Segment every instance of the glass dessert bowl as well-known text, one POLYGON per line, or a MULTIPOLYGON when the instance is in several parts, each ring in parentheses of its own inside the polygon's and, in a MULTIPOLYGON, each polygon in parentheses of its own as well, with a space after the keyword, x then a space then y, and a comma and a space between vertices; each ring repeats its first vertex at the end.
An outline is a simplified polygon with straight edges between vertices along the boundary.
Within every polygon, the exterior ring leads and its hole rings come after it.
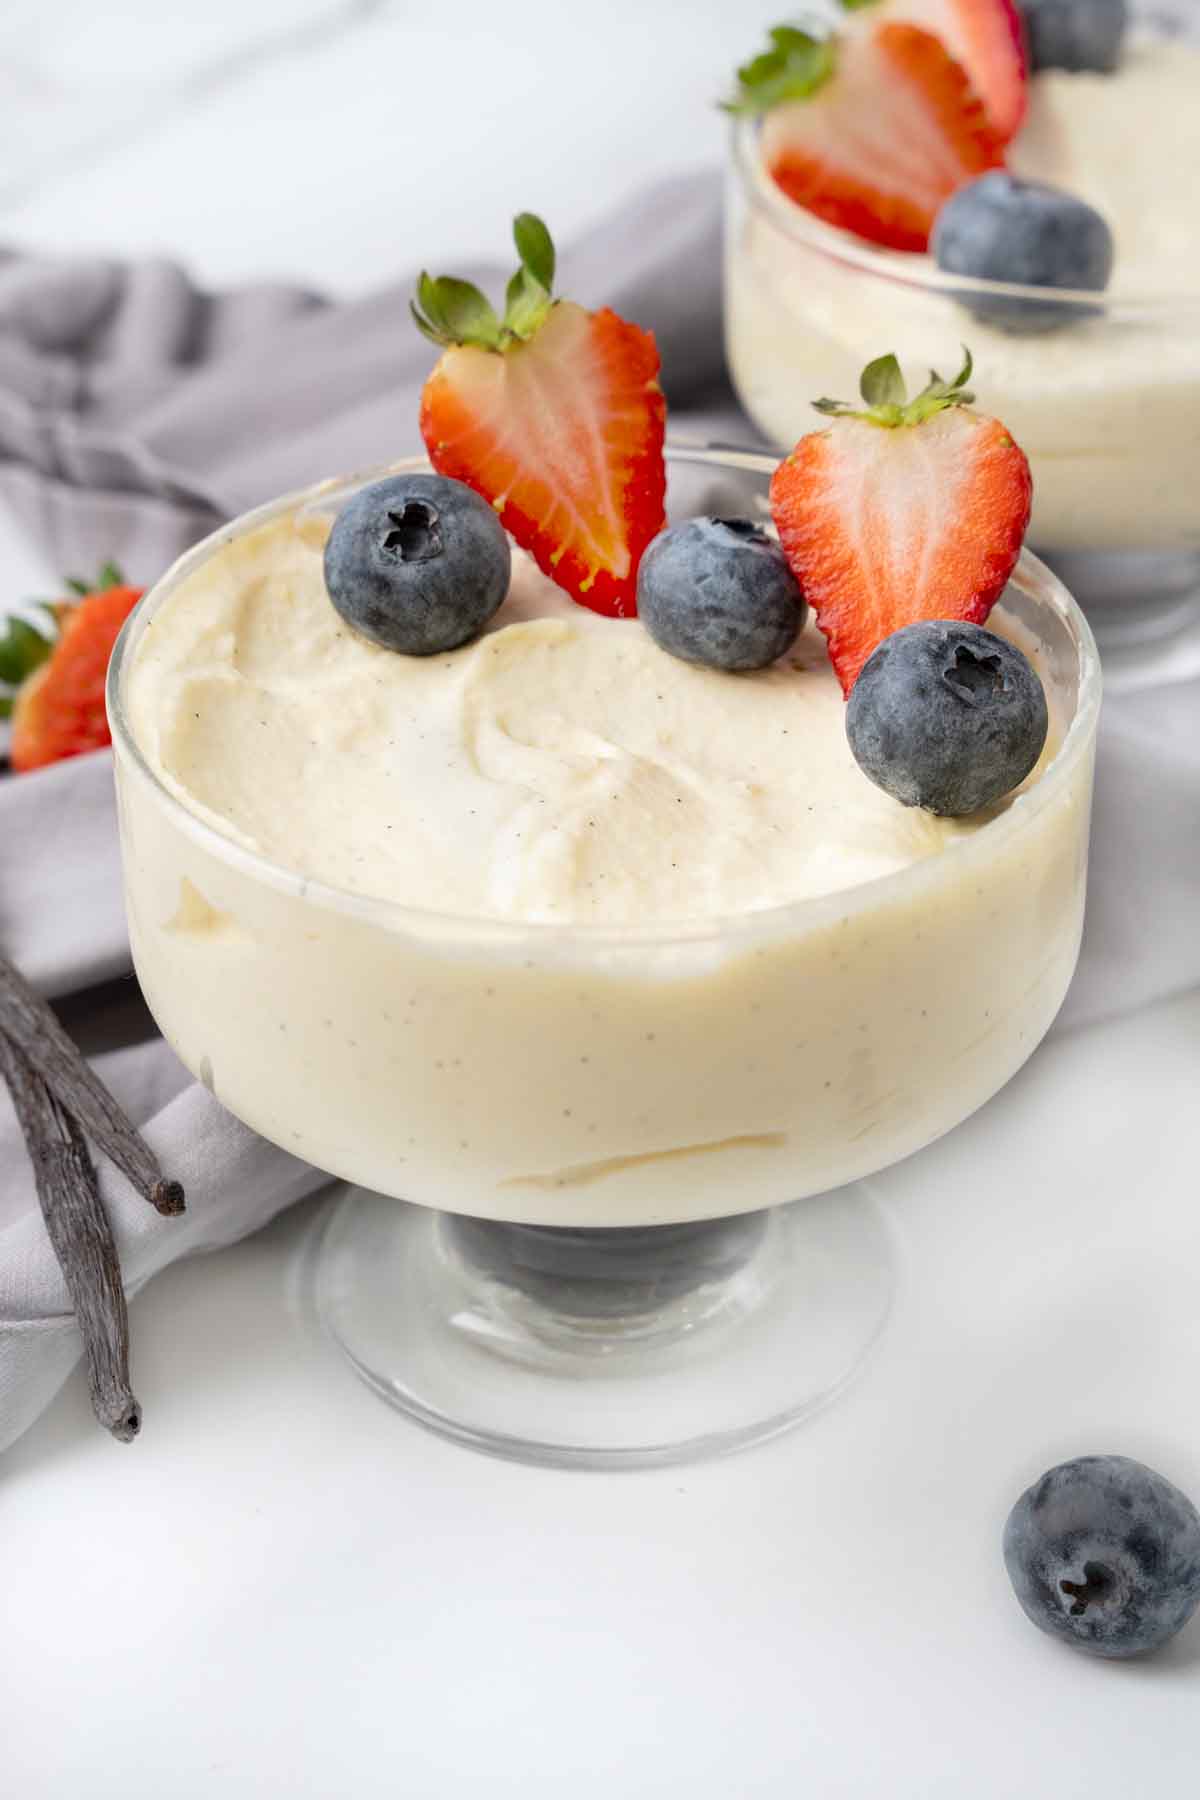
MULTIPOLYGON (((626 1466, 724 1451, 784 1429, 824 1402, 852 1376, 883 1324, 891 1285, 888 1232, 862 1178, 927 1145, 996 1093, 1034 1049, 1058 1011, 1075 966, 1082 922, 1099 674, 1088 626, 1059 581, 1027 554, 990 621, 1034 659, 1051 704, 1051 744, 1027 787, 985 821, 896 873, 784 905, 671 922, 561 923, 428 911, 322 883, 251 849, 149 756, 131 718, 130 692, 166 608, 230 549, 285 521, 296 544, 321 543, 339 506, 374 476, 327 484, 259 509, 194 549, 147 596, 117 646, 109 686, 128 915, 136 970, 155 1019, 180 1056, 232 1112, 279 1145, 354 1185, 329 1220, 315 1269, 320 1313, 359 1373, 396 1406, 448 1435, 498 1454, 562 1465, 626 1466)), ((762 514, 774 459, 757 453, 673 448, 667 454, 669 516, 762 514)), ((237 654, 271 653, 248 632, 237 654)))
MULTIPOLYGON (((882 249, 825 223, 781 193, 763 164, 760 119, 734 120, 727 188, 725 311, 727 358, 735 386, 749 415, 770 441, 784 448, 818 425, 810 404, 823 394, 852 395, 867 351, 884 340, 913 374, 954 361, 964 340, 975 355, 974 390, 981 410, 1003 418, 1030 459, 1036 492, 1028 543, 1068 584, 1096 629, 1109 680, 1135 686, 1200 670, 1200 527, 1193 498, 1200 484, 1200 264, 1193 264, 1184 208, 1172 235, 1166 210, 1140 227, 1134 218, 1143 191, 1136 171, 1122 179, 1114 109, 1140 122, 1152 105, 1166 58, 1179 59, 1181 72, 1200 70, 1200 53, 1143 26, 1129 52, 1128 71, 1109 76, 1055 76, 1063 84, 1015 141, 1017 173, 1071 187, 1084 180, 1089 153, 1105 156, 1092 199, 1115 227, 1118 271, 1108 292, 1068 292, 942 273, 931 256, 882 249), (1010 328, 1024 307, 1040 321, 1038 330, 1010 328), (1059 97, 1076 93, 1088 104, 1057 112, 1059 97)), ((1159 105, 1167 134, 1177 110, 1165 95, 1159 105)), ((1176 191, 1156 180, 1155 195, 1176 191)))

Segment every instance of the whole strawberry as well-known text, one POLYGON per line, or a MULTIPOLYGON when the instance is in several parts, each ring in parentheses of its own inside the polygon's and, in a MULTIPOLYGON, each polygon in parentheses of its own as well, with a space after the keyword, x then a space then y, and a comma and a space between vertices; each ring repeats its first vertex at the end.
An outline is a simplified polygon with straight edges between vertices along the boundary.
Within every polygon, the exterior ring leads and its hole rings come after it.
POLYGON ((494 507, 510 536, 576 601, 600 613, 626 617, 636 612, 636 577, 641 554, 665 524, 665 401, 658 382, 659 360, 653 336, 606 308, 595 312, 552 296, 556 253, 543 221, 524 213, 513 222, 520 267, 509 284, 503 319, 476 287, 454 278, 421 276, 412 315, 421 331, 444 351, 424 387, 419 425, 432 463, 438 473, 468 484, 494 507))
POLYGON ((947 383, 933 371, 931 383, 910 401, 897 360, 889 354, 869 364, 861 379, 862 408, 827 399, 814 404, 832 423, 802 438, 771 479, 770 506, 785 554, 828 642, 830 657, 848 697, 867 658, 882 640, 906 625, 932 619, 983 624, 1016 565, 1030 516, 1032 485, 1028 461, 1002 422, 971 411, 969 351, 958 375, 947 383))
POLYGON ((83 583, 71 584, 82 596, 55 609, 59 620, 59 634, 44 661, 23 681, 13 702, 10 759, 14 772, 27 772, 110 744, 104 696, 108 665, 119 631, 144 590, 124 585, 116 568, 108 564, 94 589, 83 583))

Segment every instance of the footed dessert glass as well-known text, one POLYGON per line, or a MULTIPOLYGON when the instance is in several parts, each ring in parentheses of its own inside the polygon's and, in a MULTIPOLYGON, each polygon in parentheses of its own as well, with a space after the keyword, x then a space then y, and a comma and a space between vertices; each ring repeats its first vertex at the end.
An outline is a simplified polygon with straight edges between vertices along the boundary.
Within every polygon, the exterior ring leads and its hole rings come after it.
MULTIPOLYGON (((319 885, 238 845, 150 768, 131 731, 124 700, 129 670, 165 599, 230 539, 284 514, 330 516, 374 473, 271 503, 193 549, 148 594, 120 638, 108 678, 128 916, 136 970, 155 1018, 180 1056, 231 1111, 268 1138, 349 1183, 324 1224, 311 1271, 321 1319, 361 1376, 388 1401, 437 1431, 495 1454, 561 1466, 626 1466, 696 1458, 773 1435, 828 1401, 856 1372, 885 1322, 892 1282, 889 1231, 862 1178, 931 1142, 992 1096, 1034 1049, 1058 1011, 1078 957, 1100 676, 1089 628, 1062 585, 1027 555, 992 620, 1034 653, 1048 691, 1058 748, 1033 785, 974 834, 898 873, 836 894, 731 917, 622 926, 534 924, 435 914, 319 885)), ((763 514, 774 459, 757 453, 677 446, 668 450, 670 516, 763 514)))
POLYGON ((740 119, 732 130, 725 245, 725 334, 729 371, 746 411, 770 441, 788 450, 800 435, 820 427, 810 403, 823 395, 853 400, 863 365, 882 351, 895 351, 907 372, 923 381, 931 366, 949 375, 964 340, 976 355, 972 387, 981 410, 1003 419, 1030 458, 1035 485, 1029 544, 1069 586, 1095 628, 1109 686, 1139 686, 1200 672, 1200 293, 1129 300, 944 275, 929 259, 883 251, 827 226, 778 192, 762 165, 757 121, 740 119), (1023 304, 1037 308, 1047 328, 1035 333, 1009 333, 977 315, 1023 304))

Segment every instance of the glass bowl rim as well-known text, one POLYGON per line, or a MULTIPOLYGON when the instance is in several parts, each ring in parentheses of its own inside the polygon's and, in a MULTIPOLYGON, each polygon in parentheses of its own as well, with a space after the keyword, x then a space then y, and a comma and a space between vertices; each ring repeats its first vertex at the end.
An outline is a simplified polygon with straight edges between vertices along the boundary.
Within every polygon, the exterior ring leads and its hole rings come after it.
POLYGON ((829 225, 786 197, 763 173, 756 146, 762 119, 736 115, 730 123, 731 160, 746 202, 773 227, 798 246, 874 279, 964 304, 973 299, 1007 299, 1035 301, 1043 308, 1061 306, 1075 314, 1084 307, 1093 319, 1113 324, 1164 322, 1194 313, 1200 330, 1200 291, 1168 295, 1114 295, 1106 291, 1057 289, 960 276, 941 271, 929 260, 923 263, 914 255, 911 267, 905 267, 905 252, 885 251, 829 225))
MULTIPOLYGON (((188 805, 182 792, 162 779, 138 745, 125 708, 126 675, 149 623, 173 592, 223 546, 289 513, 323 506, 328 499, 393 474, 429 466, 422 454, 346 476, 330 478, 273 499, 232 519, 184 552, 149 589, 123 625, 110 660, 106 683, 106 702, 115 758, 148 784, 174 823, 212 855, 258 882, 323 908, 388 930, 432 933, 470 942, 615 949, 731 940, 817 929, 860 911, 918 894, 951 856, 961 868, 1014 837, 1051 805, 1094 742, 1101 697, 1100 657, 1087 621, 1067 589, 1040 560, 1024 549, 1012 579, 1033 600, 1049 609, 1067 628, 1078 654, 1079 682, 1074 713, 1058 751, 1036 784, 973 834, 895 872, 828 893, 729 914, 636 922, 565 922, 513 919, 432 910, 346 889, 304 875, 246 846, 188 805)), ((769 452, 707 441, 674 438, 666 445, 666 461, 770 475, 780 459, 769 452)))

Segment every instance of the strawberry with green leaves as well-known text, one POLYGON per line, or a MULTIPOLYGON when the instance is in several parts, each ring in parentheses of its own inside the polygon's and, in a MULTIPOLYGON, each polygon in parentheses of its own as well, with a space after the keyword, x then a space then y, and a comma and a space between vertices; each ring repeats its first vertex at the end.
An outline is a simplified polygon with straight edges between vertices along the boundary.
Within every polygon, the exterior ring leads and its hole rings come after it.
POLYGON ((14 772, 26 772, 108 745, 111 740, 106 715, 104 694, 108 665, 118 633, 144 590, 126 585, 115 565, 106 564, 95 583, 73 580, 67 584, 79 598, 43 608, 57 628, 57 637, 46 638, 15 618, 0 643, 0 678, 15 688, 14 694, 6 697, 12 720, 10 759, 14 772))
POLYGON ((774 182, 788 197, 828 223, 879 245, 902 251, 926 251, 938 210, 959 187, 1003 162, 1003 141, 964 71, 937 36, 910 23, 868 20, 867 24, 821 38, 789 25, 771 31, 771 48, 738 70, 738 90, 727 109, 739 115, 765 115, 761 153, 774 182))
POLYGON ((973 368, 970 353, 952 382, 932 373, 930 384, 911 401, 895 356, 884 356, 868 365, 861 379, 861 408, 828 399, 814 403, 831 420, 827 428, 803 437, 773 475, 769 503, 785 554, 828 642, 830 657, 847 697, 871 652, 891 633, 921 620, 984 623, 1007 583, 1019 556, 1030 513, 1032 486, 1028 461, 1003 424, 973 411, 967 385, 973 368))
POLYGON ((641 554, 665 523, 665 401, 658 381, 659 359, 653 336, 606 308, 593 312, 553 295, 556 253, 544 223, 532 214, 520 214, 513 226, 520 266, 509 284, 502 319, 477 287, 451 277, 420 276, 413 316, 420 330, 444 351, 423 390, 419 425, 432 463, 438 473, 464 482, 490 502, 513 539, 580 604, 613 616, 631 616, 636 610, 636 577, 641 554))

